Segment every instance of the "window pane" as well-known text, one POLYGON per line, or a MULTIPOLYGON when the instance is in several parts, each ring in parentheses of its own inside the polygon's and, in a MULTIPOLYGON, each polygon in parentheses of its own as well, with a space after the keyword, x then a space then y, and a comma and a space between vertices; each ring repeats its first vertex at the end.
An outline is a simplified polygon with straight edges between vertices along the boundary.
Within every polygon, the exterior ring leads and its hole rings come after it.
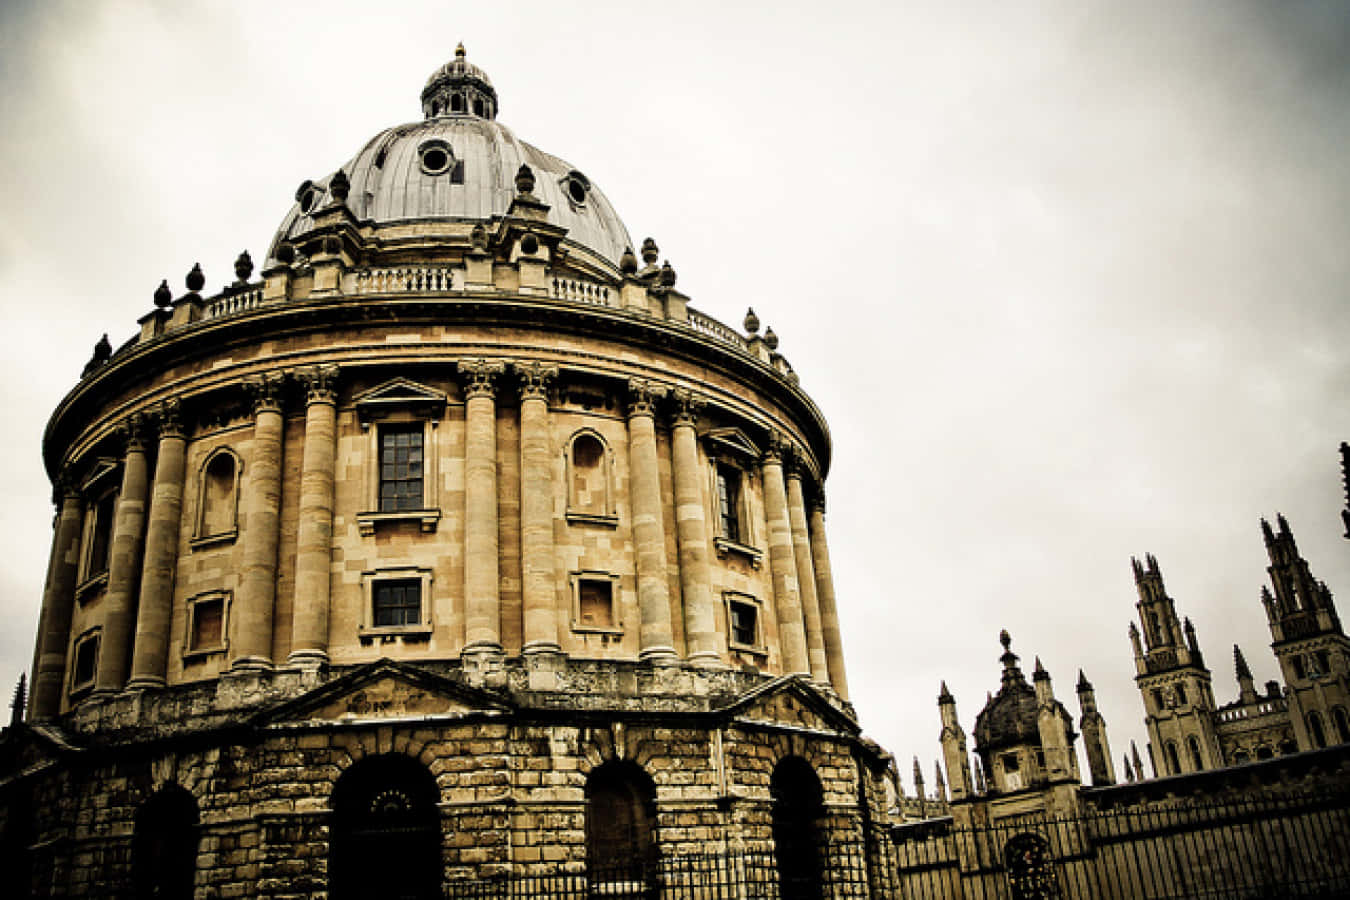
POLYGON ((378 627, 388 627, 420 624, 422 620, 420 612, 421 602, 421 584, 420 580, 378 582, 374 587, 373 596, 373 624, 378 627))

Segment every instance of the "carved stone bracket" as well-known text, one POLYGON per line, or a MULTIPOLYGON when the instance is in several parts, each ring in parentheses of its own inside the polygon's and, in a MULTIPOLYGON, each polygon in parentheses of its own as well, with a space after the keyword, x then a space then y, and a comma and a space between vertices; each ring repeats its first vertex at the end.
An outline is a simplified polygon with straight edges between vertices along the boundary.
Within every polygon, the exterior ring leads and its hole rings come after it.
POLYGON ((284 375, 279 372, 268 372, 244 382, 244 387, 251 398, 254 416, 263 411, 274 411, 280 413, 283 409, 283 392, 285 381, 284 375))
POLYGON ((640 416, 654 417, 654 405, 667 394, 666 388, 644 379, 629 379, 628 386, 628 414, 630 418, 640 416))
POLYGON ((340 367, 331 363, 298 370, 294 375, 306 389, 307 404, 324 403, 332 404, 336 402, 338 380, 340 376, 340 367))
POLYGON ((534 398, 547 400, 547 393, 551 384, 558 376, 558 368, 552 365, 548 365, 535 361, 513 362, 513 368, 520 382, 521 395, 522 399, 534 398))
POLYGON ((695 427, 698 416, 706 405, 706 401, 700 396, 685 388, 676 388, 671 391, 672 409, 672 425, 695 427))
POLYGON ((491 399, 495 398, 496 388, 495 379, 505 372, 504 361, 483 359, 460 360, 457 365, 458 373, 465 378, 465 393, 466 399, 478 396, 485 396, 491 399))

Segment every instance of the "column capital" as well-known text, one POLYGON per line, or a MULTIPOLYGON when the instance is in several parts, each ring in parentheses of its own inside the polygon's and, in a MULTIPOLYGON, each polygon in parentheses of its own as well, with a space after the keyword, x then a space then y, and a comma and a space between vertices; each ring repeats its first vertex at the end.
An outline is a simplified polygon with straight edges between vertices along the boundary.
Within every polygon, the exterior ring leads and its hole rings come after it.
POLYGON ((144 414, 137 412, 130 414, 117 424, 117 437, 127 452, 144 452, 149 437, 150 423, 144 414))
POLYGON ((479 358, 458 361, 456 370, 464 379, 465 394, 467 399, 477 396, 485 396, 489 399, 495 399, 496 387, 495 380, 505 372, 504 361, 479 358))
POLYGON ((824 516, 826 512, 826 502, 823 490, 818 489, 807 501, 807 509, 809 514, 817 514, 824 516))
POLYGON ((628 381, 627 389, 628 409, 627 414, 629 418, 640 417, 644 416, 654 418, 654 405, 667 394, 667 389, 646 379, 633 378, 628 381))
POLYGON ((267 372, 244 381, 243 385, 251 400, 253 412, 255 416, 264 411, 283 412, 283 392, 285 377, 281 372, 267 372))
POLYGON ((706 405, 705 399, 691 390, 684 388, 674 388, 670 395, 672 403, 671 418, 672 426, 684 426, 695 427, 698 416, 706 405))
POLYGON ((81 500, 81 494, 78 481, 68 466, 63 466, 59 471, 52 484, 52 503, 58 507, 68 500, 81 500))
POLYGON ((558 367, 554 365, 549 365, 536 361, 518 361, 511 364, 520 384, 521 399, 538 399, 547 400, 547 392, 552 383, 558 376, 558 367))
POLYGON ((337 395, 337 383, 340 376, 340 366, 333 364, 325 364, 296 370, 295 377, 305 387, 307 404, 322 403, 335 404, 337 395))
POLYGON ((181 402, 177 397, 166 399, 157 409, 155 415, 160 439, 174 437, 182 438, 186 436, 183 421, 181 402))
POLYGON ((790 456, 792 449, 790 442, 784 434, 776 430, 769 430, 761 458, 761 464, 776 464, 781 466, 790 456))

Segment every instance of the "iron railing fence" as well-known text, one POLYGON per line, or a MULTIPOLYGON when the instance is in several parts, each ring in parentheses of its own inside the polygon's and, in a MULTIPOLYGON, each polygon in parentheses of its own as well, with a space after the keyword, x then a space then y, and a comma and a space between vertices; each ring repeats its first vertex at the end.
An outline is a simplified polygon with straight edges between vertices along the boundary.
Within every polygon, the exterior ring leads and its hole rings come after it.
POLYGON ((1317 794, 1256 796, 1218 803, 1181 799, 1060 817, 1032 815, 987 826, 959 827, 950 818, 896 827, 887 865, 894 867, 898 896, 953 900, 1020 900, 1024 898, 1148 898, 1322 898, 1350 896, 1350 792, 1338 790, 1317 794))

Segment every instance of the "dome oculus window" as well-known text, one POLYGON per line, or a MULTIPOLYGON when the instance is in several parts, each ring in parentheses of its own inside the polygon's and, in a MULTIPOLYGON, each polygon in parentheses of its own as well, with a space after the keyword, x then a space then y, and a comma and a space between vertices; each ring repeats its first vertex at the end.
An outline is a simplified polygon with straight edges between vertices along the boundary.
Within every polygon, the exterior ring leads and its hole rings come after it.
POLYGON ((418 151, 422 171, 429 175, 439 175, 448 172, 454 163, 454 159, 448 144, 439 140, 423 142, 418 151))
POLYGON ((317 203, 319 197, 319 193, 315 185, 311 181, 305 180, 296 191, 296 199, 303 214, 308 214, 313 210, 317 203))
POLYGON ((580 172, 573 170, 562 179, 561 184, 569 200, 576 206, 585 205, 591 189, 590 181, 580 172))

